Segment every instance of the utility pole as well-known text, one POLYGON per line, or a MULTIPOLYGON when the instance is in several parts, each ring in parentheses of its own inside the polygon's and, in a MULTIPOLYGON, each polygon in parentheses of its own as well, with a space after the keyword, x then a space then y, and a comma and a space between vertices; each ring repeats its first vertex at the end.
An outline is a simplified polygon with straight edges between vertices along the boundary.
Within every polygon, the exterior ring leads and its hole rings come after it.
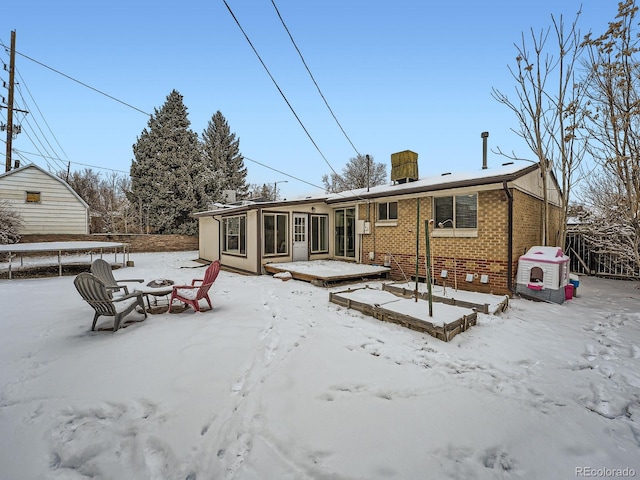
MULTIPOLYGON (((6 130, 7 134, 6 147, 6 163, 5 161, 6 172, 10 171, 12 167, 12 142, 14 134, 20 133, 20 126, 14 126, 13 121, 13 112, 16 110, 24 113, 28 113, 27 111, 14 109, 14 96, 15 74, 15 53, 16 33, 15 30, 11 32, 11 47, 10 54, 9 77, 7 111, 7 121, 6 130)), ((15 168, 19 168, 19 162, 17 159, 16 162, 15 168)))
POLYGON ((9 76, 8 99, 7 110, 8 108, 7 121, 6 160, 6 172, 11 171, 12 160, 11 158, 12 152, 13 122, 13 111, 14 89, 15 56, 16 31, 15 30, 11 32, 11 44, 10 59, 9 76))

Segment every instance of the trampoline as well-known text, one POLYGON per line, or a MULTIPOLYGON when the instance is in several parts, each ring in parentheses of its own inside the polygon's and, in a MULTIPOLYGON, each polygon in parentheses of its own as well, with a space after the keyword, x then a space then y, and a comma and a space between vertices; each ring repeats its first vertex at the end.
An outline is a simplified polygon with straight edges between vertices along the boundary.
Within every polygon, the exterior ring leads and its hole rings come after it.
POLYGON ((8 279, 12 278, 13 257, 20 256, 20 266, 23 267, 23 255, 26 253, 32 254, 37 253, 46 253, 57 252, 58 275, 62 277, 62 253, 71 251, 76 252, 85 252, 89 253, 92 259, 94 253, 102 258, 103 254, 113 252, 115 259, 115 263, 118 263, 118 254, 122 254, 122 266, 125 267, 128 254, 127 249, 128 244, 115 242, 83 241, 71 241, 67 242, 49 242, 14 244, 0 245, 0 254, 7 253, 9 258, 8 267, 8 279))

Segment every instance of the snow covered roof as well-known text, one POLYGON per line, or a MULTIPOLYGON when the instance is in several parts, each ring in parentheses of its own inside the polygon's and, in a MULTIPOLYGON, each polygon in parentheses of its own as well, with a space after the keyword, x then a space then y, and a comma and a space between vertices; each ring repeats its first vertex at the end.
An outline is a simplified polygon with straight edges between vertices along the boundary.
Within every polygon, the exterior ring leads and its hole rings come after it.
POLYGON ((259 202, 249 205, 234 206, 228 205, 223 207, 201 212, 193 213, 194 217, 209 216, 213 214, 228 213, 234 213, 262 207, 293 205, 322 202, 331 203, 409 194, 473 186, 485 185, 507 181, 511 181, 538 169, 538 164, 532 164, 525 167, 511 163, 497 167, 457 173, 447 173, 422 178, 416 181, 399 184, 388 184, 367 188, 355 189, 347 191, 302 199, 271 202, 259 202))
POLYGON ((449 172, 422 178, 416 181, 392 185, 383 185, 367 188, 358 189, 332 194, 327 197, 327 203, 333 203, 355 198, 371 198, 414 193, 472 186, 484 185, 494 183, 500 183, 504 181, 511 181, 537 169, 539 164, 532 164, 524 167, 511 163, 499 167, 454 173, 449 172))

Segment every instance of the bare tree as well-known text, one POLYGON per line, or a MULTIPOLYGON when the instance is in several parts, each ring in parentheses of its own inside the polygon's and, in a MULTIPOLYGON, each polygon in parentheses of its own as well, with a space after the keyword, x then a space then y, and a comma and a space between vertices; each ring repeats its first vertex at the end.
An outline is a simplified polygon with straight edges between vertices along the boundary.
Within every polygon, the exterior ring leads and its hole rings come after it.
MULTIPOLYGON (((580 40, 580 33, 577 27, 580 13, 579 11, 567 32, 561 15, 558 20, 552 15, 552 26, 538 33, 531 29, 529 39, 523 32, 520 44, 514 44, 517 51, 515 68, 508 67, 515 81, 516 99, 512 100, 508 95, 494 88, 491 93, 495 99, 510 108, 515 114, 520 127, 512 131, 523 138, 539 164, 543 188, 543 225, 542 238, 545 245, 552 243, 564 246, 571 190, 577 181, 577 176, 586 151, 586 137, 578 135, 584 119, 583 103, 585 86, 576 80, 575 70, 584 48, 580 40), (561 180, 562 195, 562 213, 558 238, 552 238, 549 229, 549 175, 554 171, 561 180), (553 35, 553 45, 548 43, 553 35)), ((525 160, 514 153, 507 154, 498 149, 498 153, 514 160, 525 160)))
POLYGON ((626 220, 629 216, 628 207, 624 199, 626 189, 618 177, 614 175, 607 169, 601 169, 592 172, 585 182, 582 195, 587 205, 575 209, 574 216, 579 219, 578 225, 572 229, 581 235, 588 246, 590 253, 595 254, 600 258, 606 259, 606 267, 626 276, 633 277, 640 268, 637 262, 637 254, 640 247, 640 238, 635 232, 631 223, 626 220))
POLYGON ((263 184, 262 185, 256 184, 248 184, 248 192, 244 198, 249 200, 256 199, 265 199, 263 200, 272 199, 275 197, 275 185, 271 184, 263 184))
POLYGON ((589 70, 589 83, 588 96, 590 104, 588 132, 593 139, 588 150, 595 161, 602 166, 605 175, 615 187, 614 197, 595 199, 600 212, 605 212, 615 206, 615 216, 609 218, 617 228, 633 232, 633 239, 627 243, 629 255, 633 256, 635 264, 640 267, 640 105, 640 81, 639 40, 636 17, 638 10, 634 0, 626 0, 618 4, 618 14, 605 33, 597 38, 588 35, 584 38, 587 49, 587 66, 589 70))
POLYGON ((343 170, 341 176, 333 172, 330 177, 325 174, 322 179, 325 189, 327 193, 335 193, 353 189, 366 188, 384 184, 387 179, 385 163, 375 163, 372 156, 359 154, 357 157, 351 158, 343 170))
MULTIPOLYGON (((98 231, 115 232, 123 232, 128 233, 129 226, 132 222, 130 218, 133 214, 125 193, 130 190, 131 181, 128 177, 112 172, 104 178, 98 173, 89 168, 83 170, 72 172, 67 181, 77 194, 89 205, 92 217, 100 219, 96 225, 92 224, 92 228, 98 231)), ((58 172, 58 177, 67 178, 66 172, 58 172)))

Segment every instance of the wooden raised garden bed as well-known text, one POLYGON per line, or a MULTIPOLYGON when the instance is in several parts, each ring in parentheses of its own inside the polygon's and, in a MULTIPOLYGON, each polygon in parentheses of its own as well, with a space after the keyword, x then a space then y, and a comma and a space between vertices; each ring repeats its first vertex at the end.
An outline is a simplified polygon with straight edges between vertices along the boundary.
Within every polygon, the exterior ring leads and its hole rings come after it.
MULTIPOLYGON (((402 302, 416 303, 414 299, 403 298, 390 292, 378 290, 374 291, 365 287, 333 293, 330 293, 330 302, 348 308, 354 309, 380 320, 397 324, 432 336, 447 342, 460 333, 465 331, 470 327, 476 325, 477 319, 477 311, 470 309, 466 313, 461 313, 467 309, 459 306, 453 306, 444 304, 439 306, 440 312, 444 309, 457 309, 461 312, 459 317, 451 320, 452 310, 447 310, 447 319, 440 319, 436 316, 429 320, 405 313, 403 310, 412 310, 412 306, 402 302), (366 291, 368 299, 355 299, 359 290, 366 291), (374 299, 375 295, 380 297, 379 303, 374 299), (398 300, 389 299, 390 294, 398 300)), ((428 312, 428 304, 423 300, 418 300, 420 308, 428 312)))

